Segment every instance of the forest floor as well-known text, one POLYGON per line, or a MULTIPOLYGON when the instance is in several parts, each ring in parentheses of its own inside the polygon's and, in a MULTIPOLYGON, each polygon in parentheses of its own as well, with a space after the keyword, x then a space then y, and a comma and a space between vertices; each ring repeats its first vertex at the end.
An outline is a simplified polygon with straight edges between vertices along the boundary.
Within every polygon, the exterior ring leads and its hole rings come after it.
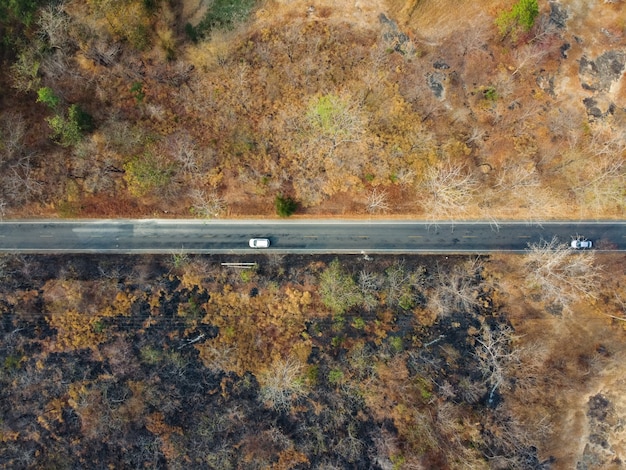
MULTIPOLYGON (((524 295, 521 257, 353 256, 87 256, 12 256, 1 258, 4 277, 0 318, 1 392, 0 463, 14 468, 69 465, 178 467, 191 464, 227 468, 249 467, 260 468, 413 468, 417 466, 444 468, 529 468, 545 465, 551 468, 617 468, 624 454, 623 420, 626 414, 621 397, 626 350, 618 303, 605 295, 622 292, 623 275, 607 283, 595 302, 578 302, 568 311, 544 307, 539 294, 524 295), (244 270, 220 264, 241 261, 258 263, 256 269, 244 270)), ((598 259, 623 274, 625 258, 598 259)))

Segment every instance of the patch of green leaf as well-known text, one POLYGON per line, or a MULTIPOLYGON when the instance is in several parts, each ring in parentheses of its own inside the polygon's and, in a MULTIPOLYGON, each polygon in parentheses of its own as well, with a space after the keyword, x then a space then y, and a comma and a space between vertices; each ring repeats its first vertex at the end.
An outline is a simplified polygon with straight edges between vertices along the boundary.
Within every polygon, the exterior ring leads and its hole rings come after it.
POLYGON ((510 33, 515 37, 518 31, 529 31, 534 24, 535 20, 539 13, 539 9, 537 0, 519 0, 514 4, 510 10, 504 11, 496 18, 495 22, 501 34, 504 36, 510 33))
POLYGON ((329 383, 333 384, 334 385, 338 385, 343 382, 344 377, 344 373, 341 370, 337 369, 333 369, 329 371, 328 378, 329 383))
POLYGON ((165 187, 169 184, 174 173, 174 166, 157 158, 152 154, 147 152, 139 156, 136 156, 124 165, 125 174, 124 178, 127 182, 130 193, 137 197, 141 197, 151 192, 165 187))
POLYGON ((142 103, 145 97, 145 93, 143 89, 143 84, 140 82, 136 81, 131 84, 130 90, 133 96, 137 102, 138 104, 142 103))
POLYGON ((334 259, 320 277, 320 291, 322 302, 336 314, 340 314, 361 302, 362 298, 360 291, 353 277, 344 271, 338 259, 334 259))
POLYGON ((60 99, 54 92, 51 88, 47 87, 41 87, 37 92, 38 96, 36 102, 40 102, 46 105, 54 111, 60 103, 60 99))
POLYGON ((93 130, 93 117, 81 109, 79 105, 73 104, 68 108, 66 117, 60 113, 46 119, 53 132, 53 139, 63 146, 68 147, 78 144, 82 140, 84 133, 93 130))
POLYGON ((234 25, 246 19, 255 5, 255 0, 214 0, 214 1, 198 25, 194 26, 189 23, 185 24, 185 31, 188 36, 194 43, 205 37, 214 29, 232 29, 234 25))
POLYGON ((292 215, 297 209, 298 205, 296 201, 290 197, 283 196, 278 194, 275 199, 275 207, 277 214, 281 217, 288 217, 292 215))

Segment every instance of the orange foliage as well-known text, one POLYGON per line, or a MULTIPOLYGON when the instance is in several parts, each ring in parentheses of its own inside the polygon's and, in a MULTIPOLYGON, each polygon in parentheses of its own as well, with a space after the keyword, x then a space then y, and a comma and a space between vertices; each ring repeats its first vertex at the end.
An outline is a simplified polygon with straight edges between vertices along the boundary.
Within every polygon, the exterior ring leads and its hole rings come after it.
POLYGON ((146 428, 161 439, 161 449, 164 455, 168 460, 175 459, 179 453, 177 450, 175 445, 170 440, 172 434, 182 435, 183 433, 182 428, 167 425, 164 420, 163 414, 159 412, 156 412, 148 415, 146 422, 146 428))
POLYGON ((278 462, 272 466, 272 470, 289 470, 299 465, 308 464, 309 460, 305 454, 301 452, 299 452, 292 448, 281 452, 280 453, 278 462))
POLYGON ((95 348, 106 339, 106 335, 102 331, 100 325, 100 317, 82 313, 72 309, 60 314, 54 314, 47 318, 49 325, 57 330, 56 341, 54 345, 55 349, 60 350, 72 350, 84 348, 95 348))
POLYGON ((205 306, 207 314, 202 323, 216 325, 220 330, 217 338, 196 346, 204 363, 210 368, 221 352, 229 351, 228 360, 221 365, 242 375, 245 371, 260 372, 273 362, 289 356, 293 350, 296 357, 306 357, 311 346, 309 340, 303 338, 302 333, 305 329, 306 308, 311 302, 311 293, 288 288, 281 292, 262 291, 256 298, 232 291, 227 285, 222 293, 213 294, 205 306))

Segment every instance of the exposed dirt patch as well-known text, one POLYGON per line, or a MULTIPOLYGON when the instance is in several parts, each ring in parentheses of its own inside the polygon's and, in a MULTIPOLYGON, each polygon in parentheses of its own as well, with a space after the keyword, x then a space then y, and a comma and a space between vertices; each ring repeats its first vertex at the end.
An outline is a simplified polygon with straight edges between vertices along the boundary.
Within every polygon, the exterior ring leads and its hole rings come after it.
MULTIPOLYGON (((386 12, 386 4, 385 0, 350 0, 343 2, 336 2, 329 0, 314 0, 310 2, 306 2, 289 0, 270 0, 270 4, 266 10, 279 11, 281 15, 289 16, 306 17, 315 21, 331 22, 335 21, 346 22, 357 28, 369 29, 377 26, 377 18, 379 14, 386 12), (278 9, 273 5, 279 5, 278 9)), ((259 15, 262 19, 264 15, 262 10, 259 15)), ((274 20, 275 16, 271 18, 274 20)))

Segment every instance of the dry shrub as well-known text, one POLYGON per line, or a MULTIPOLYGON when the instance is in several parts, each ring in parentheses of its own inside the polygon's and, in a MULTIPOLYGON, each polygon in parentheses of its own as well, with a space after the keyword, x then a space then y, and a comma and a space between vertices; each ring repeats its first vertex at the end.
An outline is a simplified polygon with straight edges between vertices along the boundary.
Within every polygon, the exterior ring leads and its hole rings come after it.
POLYGON ((260 391, 259 400, 269 406, 277 410, 286 412, 290 410, 293 403, 297 401, 304 393, 305 389, 303 373, 303 364, 296 358, 290 357, 285 360, 281 359, 272 363, 269 368, 257 376, 261 387, 260 391))
POLYGON ((256 372, 266 370, 269 364, 278 363, 285 357, 293 356, 303 360, 307 359, 311 346, 310 341, 303 338, 301 334, 306 329, 305 324, 307 307, 311 302, 310 292, 302 292, 288 288, 284 292, 262 291, 254 297, 231 291, 228 285, 222 293, 214 293, 204 307, 207 313, 202 322, 217 326, 220 330, 217 338, 196 346, 204 363, 211 368, 222 367, 226 370, 234 371, 242 375, 247 371, 256 372), (229 351, 231 355, 228 361, 224 351, 229 351))
POLYGON ((595 255, 594 251, 577 252, 571 249, 568 244, 561 243, 554 237, 549 241, 544 241, 530 245, 525 260, 527 282, 530 288, 540 293, 547 304, 558 304, 567 309, 575 302, 584 299, 595 299, 597 291, 596 286, 600 278, 600 267, 595 260, 595 255))

